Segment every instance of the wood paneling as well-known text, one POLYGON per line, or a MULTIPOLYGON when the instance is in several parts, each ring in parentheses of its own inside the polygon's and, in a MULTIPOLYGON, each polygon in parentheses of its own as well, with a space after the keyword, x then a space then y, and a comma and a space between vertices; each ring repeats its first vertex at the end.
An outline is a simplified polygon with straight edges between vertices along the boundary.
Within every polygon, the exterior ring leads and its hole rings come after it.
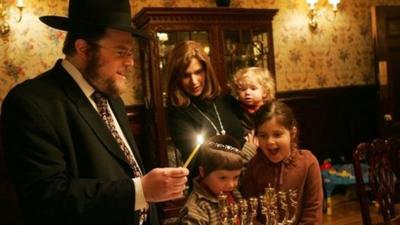
POLYGON ((308 90, 278 93, 278 98, 290 105, 295 113, 299 123, 300 137, 300 147, 308 149, 312 151, 322 163, 322 159, 331 158, 338 161, 343 155, 346 161, 350 162, 353 151, 359 142, 370 140, 377 136, 377 87, 372 86, 362 86, 331 88, 325 89, 308 90))

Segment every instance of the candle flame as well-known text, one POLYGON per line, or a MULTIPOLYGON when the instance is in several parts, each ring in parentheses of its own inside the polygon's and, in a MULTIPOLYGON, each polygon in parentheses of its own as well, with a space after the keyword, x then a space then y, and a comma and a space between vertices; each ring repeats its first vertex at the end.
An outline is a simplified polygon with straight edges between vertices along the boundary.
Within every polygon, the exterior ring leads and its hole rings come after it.
POLYGON ((197 135, 196 141, 197 139, 197 144, 201 144, 199 145, 203 144, 204 140, 204 139, 203 135, 199 134, 200 135, 197 135))
POLYGON ((200 147, 204 140, 203 135, 199 134, 201 135, 197 135, 197 144, 185 162, 183 166, 185 168, 187 168, 193 158, 197 153, 200 148, 200 147))

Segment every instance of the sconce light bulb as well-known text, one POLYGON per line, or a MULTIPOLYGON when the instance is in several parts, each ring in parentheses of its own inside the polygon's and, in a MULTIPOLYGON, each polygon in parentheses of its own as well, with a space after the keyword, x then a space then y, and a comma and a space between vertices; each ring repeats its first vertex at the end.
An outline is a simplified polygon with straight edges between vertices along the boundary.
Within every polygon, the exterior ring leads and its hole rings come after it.
POLYGON ((329 0, 329 2, 332 6, 333 7, 333 11, 336 12, 338 8, 338 4, 340 3, 340 0, 329 0))
POLYGON ((24 6, 24 1, 22 0, 17 0, 16 7, 21 8, 25 7, 24 6))
POLYGON ((336 5, 340 3, 340 0, 329 0, 329 3, 333 5, 336 4, 336 5))
POLYGON ((309 9, 312 10, 316 9, 315 8, 315 6, 318 1, 319 0, 306 0, 309 5, 309 9))

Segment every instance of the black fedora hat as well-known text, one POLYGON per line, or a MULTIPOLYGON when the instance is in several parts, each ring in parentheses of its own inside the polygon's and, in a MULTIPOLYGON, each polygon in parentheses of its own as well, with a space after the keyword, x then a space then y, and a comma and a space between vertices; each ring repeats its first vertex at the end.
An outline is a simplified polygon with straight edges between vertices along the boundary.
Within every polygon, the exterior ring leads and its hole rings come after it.
POLYGON ((131 32, 133 36, 147 38, 148 36, 143 32, 134 28, 131 23, 132 19, 130 9, 129 0, 69 0, 68 17, 54 16, 43 16, 39 18, 42 22, 51 27, 62 30, 69 31, 83 31, 86 29, 96 27, 106 27, 124 31, 131 32))

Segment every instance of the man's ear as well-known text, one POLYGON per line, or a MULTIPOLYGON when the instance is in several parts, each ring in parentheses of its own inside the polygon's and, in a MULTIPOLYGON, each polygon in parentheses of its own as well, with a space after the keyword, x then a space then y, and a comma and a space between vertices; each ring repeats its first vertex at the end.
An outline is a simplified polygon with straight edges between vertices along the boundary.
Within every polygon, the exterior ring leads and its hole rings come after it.
POLYGON ((89 55, 89 49, 90 47, 87 42, 83 39, 77 39, 74 44, 76 51, 78 57, 86 61, 90 56, 89 55))
POLYGON ((204 167, 203 166, 199 166, 199 174, 202 179, 205 175, 204 167))

